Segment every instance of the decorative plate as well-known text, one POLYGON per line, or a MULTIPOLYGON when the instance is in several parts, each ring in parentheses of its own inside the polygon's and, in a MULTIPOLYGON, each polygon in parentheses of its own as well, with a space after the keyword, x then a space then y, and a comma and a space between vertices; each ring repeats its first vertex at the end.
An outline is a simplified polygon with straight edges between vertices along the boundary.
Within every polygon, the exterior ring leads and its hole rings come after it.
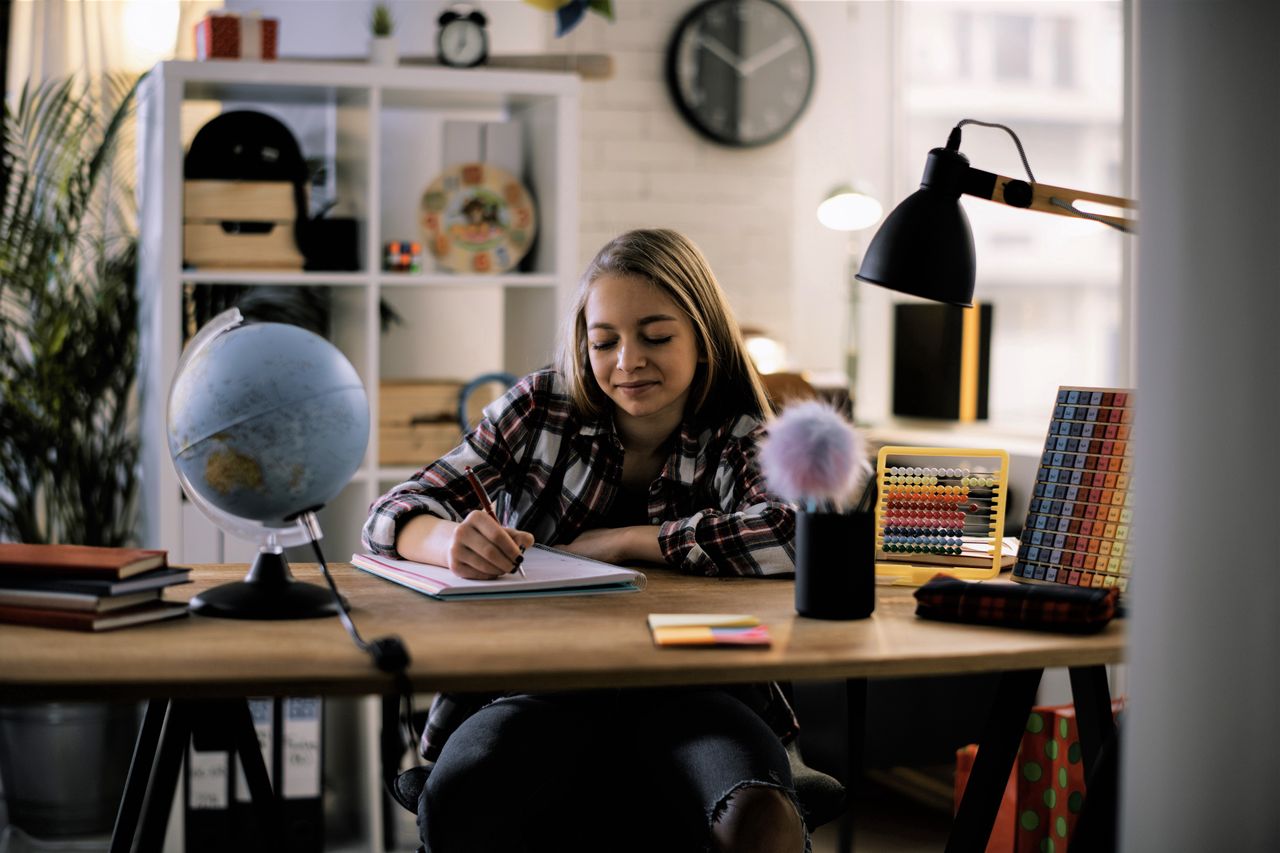
POLYGON ((421 205, 422 222, 431 251, 444 266, 457 272, 486 274, 504 272, 515 267, 530 249, 536 230, 536 211, 530 195, 519 179, 503 169, 488 164, 472 162, 458 164, 447 169, 432 182, 423 195, 421 205))

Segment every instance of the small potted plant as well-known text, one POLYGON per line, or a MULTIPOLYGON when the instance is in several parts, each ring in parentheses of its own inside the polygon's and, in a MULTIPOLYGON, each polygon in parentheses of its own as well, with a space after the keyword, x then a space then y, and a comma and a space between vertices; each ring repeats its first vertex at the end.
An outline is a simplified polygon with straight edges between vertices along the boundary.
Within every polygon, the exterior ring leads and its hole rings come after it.
POLYGON ((373 64, 383 66, 395 66, 399 60, 393 35, 395 22, 388 4, 379 2, 374 4, 370 16, 370 60, 373 64))

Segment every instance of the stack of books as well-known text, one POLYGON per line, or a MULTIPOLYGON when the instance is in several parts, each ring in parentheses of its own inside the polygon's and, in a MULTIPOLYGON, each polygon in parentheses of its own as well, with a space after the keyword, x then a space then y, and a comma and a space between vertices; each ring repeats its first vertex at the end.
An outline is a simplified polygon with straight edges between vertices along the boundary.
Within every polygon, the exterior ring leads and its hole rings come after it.
POLYGON ((166 601, 163 597, 164 587, 188 582, 190 569, 167 566, 166 551, 72 545, 47 545, 0 543, 0 622, 92 631, 100 631, 186 615, 187 602, 166 601))

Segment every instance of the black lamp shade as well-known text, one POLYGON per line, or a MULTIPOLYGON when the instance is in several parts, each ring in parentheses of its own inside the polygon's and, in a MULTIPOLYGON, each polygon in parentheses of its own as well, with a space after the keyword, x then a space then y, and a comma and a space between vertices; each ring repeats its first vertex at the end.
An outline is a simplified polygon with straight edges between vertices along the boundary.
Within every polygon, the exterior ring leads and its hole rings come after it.
POLYGON ((976 268, 974 242, 967 216, 959 202, 963 181, 968 170, 968 159, 957 151, 937 148, 930 151, 920 189, 899 204, 886 219, 869 244, 856 277, 860 280, 930 300, 967 307, 972 305, 976 268))

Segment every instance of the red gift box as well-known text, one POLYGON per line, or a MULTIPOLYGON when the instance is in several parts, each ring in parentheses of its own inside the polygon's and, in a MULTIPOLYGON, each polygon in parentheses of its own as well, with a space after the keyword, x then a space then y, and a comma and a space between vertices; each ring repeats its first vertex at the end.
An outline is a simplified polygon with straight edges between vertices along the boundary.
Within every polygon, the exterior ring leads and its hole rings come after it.
POLYGON ((222 59, 276 60, 277 56, 278 30, 278 20, 273 18, 243 17, 233 14, 209 13, 195 25, 195 52, 198 60, 222 59))
MULTIPOLYGON (((1033 707, 996 819, 986 853, 1065 853, 1084 799, 1085 779, 1074 706, 1033 707)), ((957 751, 955 801, 957 809, 977 751, 975 745, 957 751)), ((1113 714, 1122 709, 1122 700, 1112 702, 1113 714)))

